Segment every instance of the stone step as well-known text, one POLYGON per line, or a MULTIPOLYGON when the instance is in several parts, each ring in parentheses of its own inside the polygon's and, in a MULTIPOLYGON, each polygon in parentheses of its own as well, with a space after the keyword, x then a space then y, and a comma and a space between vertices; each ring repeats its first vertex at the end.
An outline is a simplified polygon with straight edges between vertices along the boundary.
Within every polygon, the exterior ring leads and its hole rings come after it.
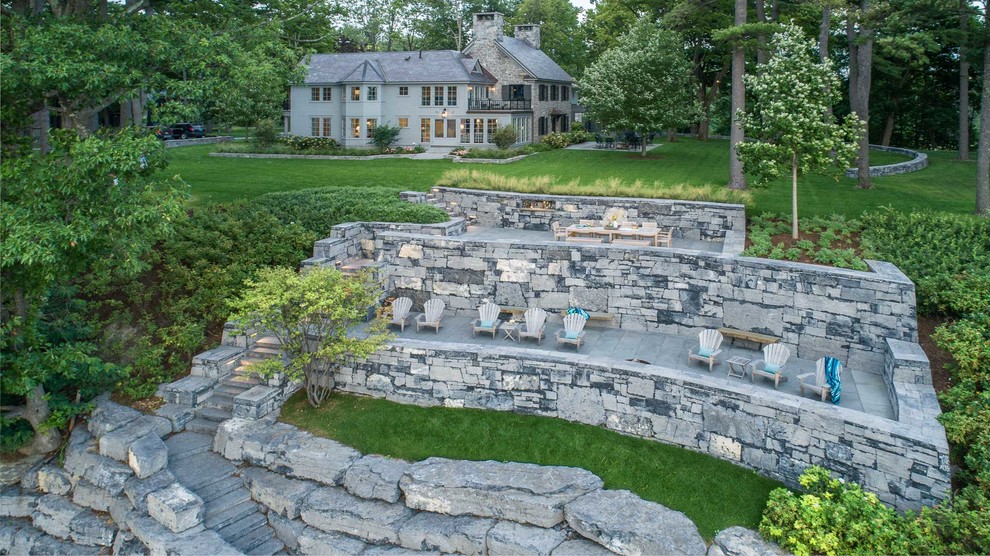
POLYGON ((201 488, 195 492, 200 496, 204 503, 208 503, 237 489, 243 487, 243 481, 238 477, 232 476, 201 488))
POLYGON ((278 538, 271 538, 261 545, 246 552, 249 556, 269 556, 286 554, 284 545, 278 538))
POLYGON ((229 542, 249 533, 254 530, 263 526, 267 526, 267 517, 259 512, 249 514, 234 522, 218 529, 216 531, 222 537, 229 542))
POLYGON ((197 492, 209 486, 224 480, 234 475, 236 468, 230 461, 212 452, 206 452, 183 459, 169 466, 177 481, 190 490, 197 492))
POLYGON ((203 407, 196 410, 196 417, 219 423, 228 419, 232 418, 232 412, 213 407, 203 407))
POLYGON ((225 510, 243 502, 251 500, 250 492, 242 486, 214 499, 204 507, 204 519, 208 519, 221 513, 225 510))
POLYGON ((224 382, 215 387, 213 397, 229 397, 232 399, 254 386, 240 382, 230 382, 229 379, 225 379, 224 382))
POLYGON ((241 366, 235 369, 234 374, 224 380, 223 384, 231 386, 240 385, 256 385, 262 382, 262 379, 257 374, 252 372, 249 367, 241 366))
POLYGON ((258 504, 249 499, 232 506, 224 508, 218 508, 216 512, 207 515, 204 519, 204 525, 210 529, 216 529, 232 523, 252 513, 257 512, 259 508, 258 504))
POLYGON ((215 435, 218 429, 218 422, 196 417, 186 425, 186 430, 198 433, 215 435))
POLYGON ((268 540, 274 537, 274 531, 271 527, 264 525, 238 538, 228 541, 236 548, 244 552, 246 552, 262 544, 268 540))
POLYGON ((258 339, 253 345, 251 349, 260 348, 276 349, 280 349, 281 345, 280 341, 277 337, 273 336, 269 336, 262 338, 258 339))
POLYGON ((249 349, 248 354, 249 357, 255 357, 260 356, 266 358, 272 356, 281 356, 283 353, 280 347, 282 344, 274 344, 279 347, 272 347, 268 344, 262 344, 259 342, 249 349))
POLYGON ((170 461, 178 461, 191 456, 209 451, 212 447, 213 441, 213 437, 209 435, 201 434, 194 432, 183 432, 169 437, 165 442, 167 448, 170 461))

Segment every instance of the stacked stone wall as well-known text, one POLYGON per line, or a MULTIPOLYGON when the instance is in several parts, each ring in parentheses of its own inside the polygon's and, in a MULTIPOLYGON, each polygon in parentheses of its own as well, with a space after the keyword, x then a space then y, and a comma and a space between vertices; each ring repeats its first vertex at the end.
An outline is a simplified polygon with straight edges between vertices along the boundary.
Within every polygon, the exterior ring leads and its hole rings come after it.
MULTIPOLYGON (((549 230, 551 222, 558 222, 563 226, 574 224, 583 219, 601 220, 608 208, 617 207, 626 210, 628 219, 634 221, 656 221, 661 228, 673 228, 675 237, 732 243, 745 238, 745 206, 732 204, 670 200, 604 197, 563 196, 475 190, 440 187, 433 190, 433 195, 451 214, 465 217, 480 226, 502 228, 515 228, 543 231, 549 230)), ((738 251, 724 251, 734 253, 742 251, 742 244, 738 244, 738 251)))
MULTIPOLYGON (((936 419, 940 409, 929 385, 927 397, 898 399, 903 420, 899 422, 797 396, 782 396, 777 392, 743 382, 735 382, 653 366, 570 354, 523 349, 398 339, 388 348, 339 373, 337 387, 350 392, 411 404, 478 408, 543 415, 605 427, 626 434, 674 444, 734 462, 796 487, 800 473, 810 465, 822 465, 845 479, 861 483, 885 502, 906 510, 933 504, 947 498, 949 490, 949 462, 944 430, 936 419)), ((887 365, 898 376, 911 361, 893 357, 887 365)), ((915 388, 914 384, 896 383, 900 392, 915 388)))
POLYGON ((674 249, 647 249, 606 246, 574 246, 548 241, 528 243, 429 237, 380 231, 374 247, 395 294, 412 297, 417 307, 430 298, 440 298, 452 312, 471 316, 484 298, 504 306, 537 306, 556 311, 572 306, 613 315, 612 326, 633 330, 650 330, 679 335, 693 334, 704 328, 730 327, 779 336, 797 357, 813 360, 828 355, 840 358, 847 367, 880 374, 883 368, 884 338, 917 342, 914 284, 889 263, 870 261, 871 273, 790 262, 737 257, 674 249))

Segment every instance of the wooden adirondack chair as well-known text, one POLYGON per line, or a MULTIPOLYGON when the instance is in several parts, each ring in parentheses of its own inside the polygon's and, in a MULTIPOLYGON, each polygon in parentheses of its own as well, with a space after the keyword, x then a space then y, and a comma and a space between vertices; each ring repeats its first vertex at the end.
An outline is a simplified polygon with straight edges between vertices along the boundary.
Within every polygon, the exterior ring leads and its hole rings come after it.
POLYGON ((524 315, 525 321, 518 330, 519 339, 526 338, 536 338, 540 345, 546 326, 547 312, 541 308, 529 308, 524 315))
POLYGON ((710 373, 714 366, 717 362, 716 357, 721 351, 720 346, 723 340, 723 336, 719 331, 712 329, 707 329, 699 333, 699 345, 691 348, 689 351, 689 363, 692 361, 697 361, 708 364, 710 373))
POLYGON ((563 317, 564 328, 556 331, 556 339, 558 344, 564 343, 575 345, 577 350, 579 350, 585 333, 584 328, 588 319, 579 314, 569 314, 563 317))
POLYGON ((750 363, 751 371, 751 382, 755 382, 755 376, 759 375, 774 381, 775 390, 778 387, 780 382, 787 379, 783 375, 783 368, 790 355, 789 349, 785 345, 778 343, 768 345, 763 348, 764 355, 764 359, 750 363))
POLYGON ((501 322, 498 318, 501 310, 499 306, 493 303, 489 302, 479 306, 479 318, 472 322, 472 332, 474 336, 480 331, 492 334, 494 340, 497 330, 501 322))
POLYGON ((400 331, 404 331, 404 327, 408 318, 410 310, 412 306, 412 300, 407 297, 399 297, 392 302, 392 319, 389 324, 400 326, 400 331))
POLYGON ((424 314, 420 314, 416 322, 417 327, 417 331, 422 327, 426 326, 435 328, 437 334, 440 328, 445 304, 442 300, 436 299, 431 299, 424 304, 424 314))

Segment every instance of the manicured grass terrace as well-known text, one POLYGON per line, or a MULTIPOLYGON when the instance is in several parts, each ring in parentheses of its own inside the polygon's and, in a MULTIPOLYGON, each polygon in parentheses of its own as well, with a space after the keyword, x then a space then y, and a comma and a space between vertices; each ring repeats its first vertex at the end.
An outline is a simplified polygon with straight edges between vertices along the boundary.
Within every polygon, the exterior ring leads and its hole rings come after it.
MULTIPOLYGON (((469 167, 510 176, 555 176, 566 182, 576 179, 589 185, 598 179, 617 177, 623 180, 667 184, 725 184, 728 174, 728 142, 720 140, 701 141, 680 138, 675 143, 665 143, 644 159, 635 152, 558 150, 542 153, 512 164, 479 166, 455 164, 448 160, 405 160, 345 161, 223 158, 206 156, 215 146, 184 147, 171 150, 172 163, 167 172, 180 175, 192 185, 193 206, 249 198, 269 192, 331 186, 386 186, 401 190, 428 190, 448 169, 469 167)), ((852 179, 833 180, 822 176, 802 177, 799 187, 799 206, 802 216, 837 214, 855 217, 867 209, 885 205, 906 211, 924 208, 971 214, 975 207, 975 162, 957 162, 952 151, 929 152, 930 167, 920 172, 874 179, 874 190, 857 190, 852 179)), ((767 188, 753 190, 754 202, 749 208, 749 214, 790 213, 790 184, 786 179, 767 188)), ((905 157, 874 151, 871 162, 875 165, 903 161, 905 157)))
POLYGON ((698 453, 653 441, 626 436, 598 427, 573 423, 553 418, 493 411, 436 407, 426 408, 336 393, 315 411, 309 406, 303 392, 286 402, 280 419, 321 436, 335 439, 364 453, 380 454, 416 462, 432 456, 456 459, 509 461, 581 467, 600 475, 608 489, 629 489, 644 498, 683 512, 696 523, 702 535, 709 540, 720 530, 737 524, 756 529, 770 492, 781 484, 738 466, 698 453))

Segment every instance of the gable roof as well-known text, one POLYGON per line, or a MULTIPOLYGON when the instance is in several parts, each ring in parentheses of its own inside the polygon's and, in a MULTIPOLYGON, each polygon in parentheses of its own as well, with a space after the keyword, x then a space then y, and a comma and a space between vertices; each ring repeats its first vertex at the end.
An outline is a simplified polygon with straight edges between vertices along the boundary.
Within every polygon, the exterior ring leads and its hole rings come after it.
POLYGON ((544 52, 540 49, 535 48, 523 40, 512 37, 503 37, 495 43, 507 54, 514 59, 531 75, 537 80, 560 81, 570 82, 574 79, 544 52))
POLYGON ((315 54, 310 57, 305 84, 351 83, 356 82, 411 83, 459 82, 494 83, 495 79, 485 71, 473 71, 475 61, 460 52, 449 50, 429 51, 375 52, 324 54, 315 54))

